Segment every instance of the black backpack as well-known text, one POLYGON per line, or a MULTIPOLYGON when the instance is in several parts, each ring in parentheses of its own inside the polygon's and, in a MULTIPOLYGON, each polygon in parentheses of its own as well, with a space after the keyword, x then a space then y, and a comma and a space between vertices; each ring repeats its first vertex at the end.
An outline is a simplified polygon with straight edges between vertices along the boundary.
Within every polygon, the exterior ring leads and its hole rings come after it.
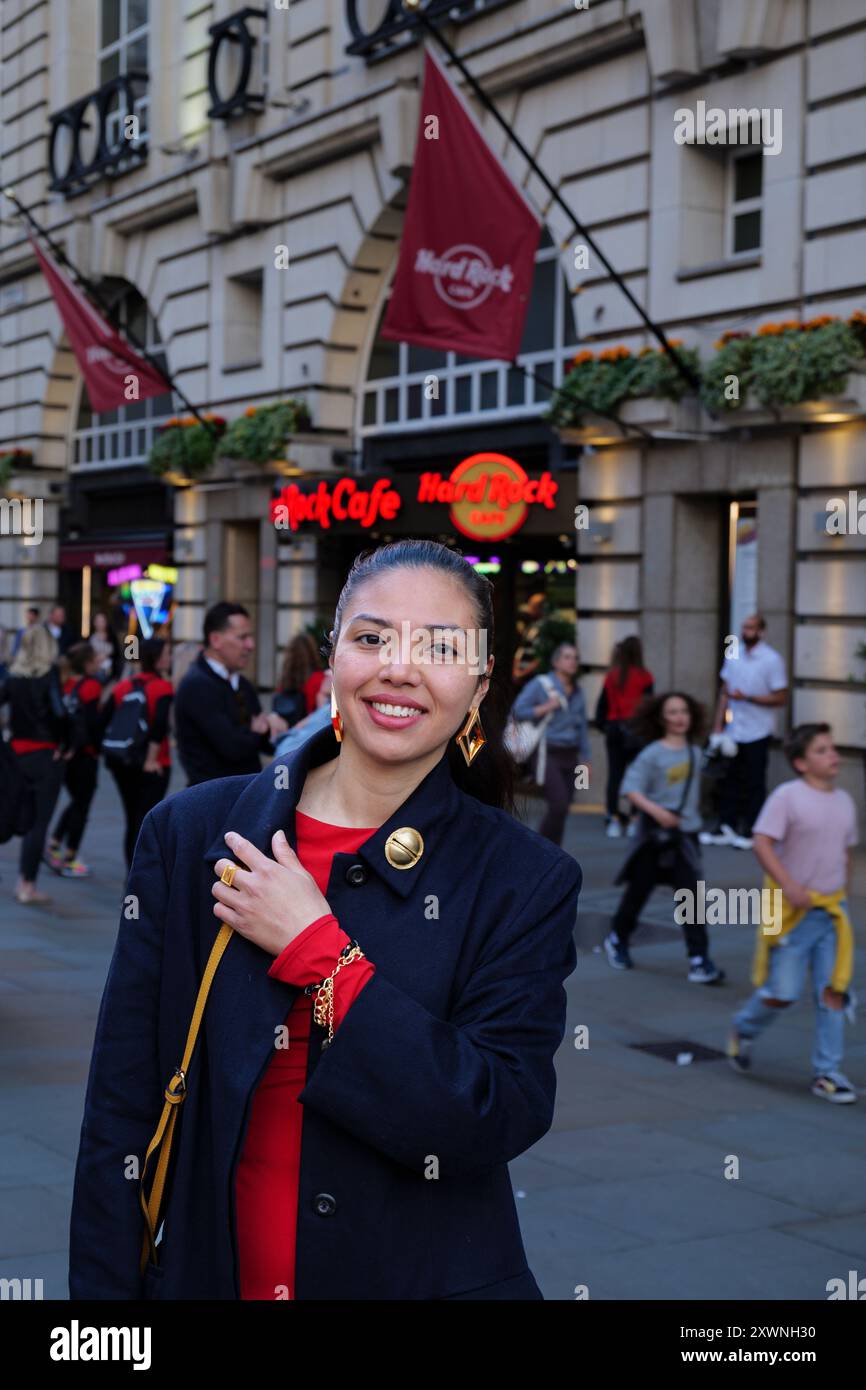
POLYGON ((102 742, 102 752, 108 764, 114 763, 127 768, 141 768, 145 762, 149 740, 149 724, 147 714, 146 682, 133 676, 131 688, 125 695, 111 717, 102 742))
POLYGON ((3 794, 0 798, 0 844, 5 843, 14 836, 21 836, 27 833, 33 824, 36 814, 36 804, 34 791, 22 772, 16 755, 7 742, 0 735, 0 778, 3 788, 3 794))
POLYGON ((89 742, 86 713, 86 707, 80 696, 81 688, 87 677, 83 675, 70 690, 63 695, 63 702, 68 718, 68 737, 70 747, 77 751, 89 742))

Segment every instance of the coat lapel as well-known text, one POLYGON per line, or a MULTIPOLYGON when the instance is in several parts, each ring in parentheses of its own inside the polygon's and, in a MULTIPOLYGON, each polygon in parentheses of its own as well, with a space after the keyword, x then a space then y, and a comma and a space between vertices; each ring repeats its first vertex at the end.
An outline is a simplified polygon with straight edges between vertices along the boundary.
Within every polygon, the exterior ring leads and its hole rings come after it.
MULTIPOLYGON (((441 846, 457 808, 460 794, 449 770, 446 754, 398 809, 356 852, 401 898, 407 898, 441 846), (396 868, 387 861, 385 846, 389 836, 403 827, 415 828, 423 839, 424 849, 417 866, 409 869, 396 868)), ((203 858, 212 866, 221 857, 232 857, 224 839, 226 832, 233 830, 252 842, 262 853, 272 858, 271 839, 278 829, 283 829, 292 847, 296 850, 295 812, 308 770, 340 754, 332 727, 326 725, 287 757, 273 762, 252 781, 237 800, 203 858)))

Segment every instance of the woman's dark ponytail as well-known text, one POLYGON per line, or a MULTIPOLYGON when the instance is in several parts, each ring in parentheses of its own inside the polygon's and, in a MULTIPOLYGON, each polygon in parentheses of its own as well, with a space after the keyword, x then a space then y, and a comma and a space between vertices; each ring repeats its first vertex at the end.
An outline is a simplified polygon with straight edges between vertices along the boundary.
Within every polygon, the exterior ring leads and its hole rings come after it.
MULTIPOLYGON (((493 589, 489 580, 473 568, 459 551, 430 540, 404 539, 359 553, 351 566, 337 603, 333 628, 319 649, 328 661, 338 641, 343 613, 350 598, 365 580, 399 568, 432 568, 452 576, 459 581, 472 602, 478 629, 486 633, 487 653, 494 651, 493 589)), ((453 736, 449 742, 447 757, 451 774, 458 787, 485 803, 510 812, 514 810, 515 763, 505 747, 503 739, 510 703, 510 696, 495 665, 488 689, 479 710, 486 742, 468 767, 453 736)))

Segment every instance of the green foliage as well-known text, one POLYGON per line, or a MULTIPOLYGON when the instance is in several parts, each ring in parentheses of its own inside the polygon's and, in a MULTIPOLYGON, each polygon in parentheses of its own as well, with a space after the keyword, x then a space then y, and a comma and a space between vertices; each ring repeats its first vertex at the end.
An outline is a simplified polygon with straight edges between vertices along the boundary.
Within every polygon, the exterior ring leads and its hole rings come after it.
MULTIPOLYGON (((676 349, 701 380, 700 397, 705 408, 717 415, 741 409, 749 393, 765 408, 778 408, 842 394, 855 361, 866 357, 866 316, 853 315, 849 322, 824 317, 807 326, 792 323, 770 324, 756 334, 726 334, 709 361, 702 364, 695 349, 676 349), (737 378, 737 396, 729 399, 731 381, 737 378)), ((588 352, 578 354, 570 372, 554 397, 547 418, 557 428, 579 424, 583 410, 617 417, 623 401, 643 397, 678 400, 687 392, 686 383, 664 351, 644 351, 635 358, 624 349, 613 349, 598 357, 588 352)))
POLYGON ((221 456, 249 461, 260 464, 279 459, 284 455, 287 442, 300 429, 309 427, 310 419, 306 402, 291 398, 270 405, 254 408, 231 422, 220 444, 219 452, 221 456))
POLYGON ((17 448, 0 453, 0 487, 7 487, 13 473, 23 468, 31 467, 33 463, 33 456, 30 451, 17 448))
POLYGON ((749 335, 733 338, 722 345, 711 359, 702 367, 700 398, 705 408, 714 414, 738 409, 744 401, 752 380, 751 362, 754 339, 749 335), (737 378, 737 396, 731 399, 725 395, 731 375, 737 378))
POLYGON ((181 474, 191 479, 198 479, 205 475, 213 464, 218 434, 199 423, 188 425, 171 423, 156 434, 148 459, 148 468, 154 473, 161 476, 167 473, 181 474))
MULTIPOLYGON (((562 427, 579 424, 583 411, 616 416, 623 402, 632 399, 652 397, 673 400, 679 400, 688 389, 686 382, 666 352, 652 350, 633 356, 629 353, 612 350, 609 356, 601 357, 579 354, 575 364, 554 396, 547 417, 555 426, 562 427)), ((697 373, 700 364, 696 350, 676 346, 676 350, 683 361, 697 373)))
POLYGON ((839 394, 844 390, 853 362, 864 355, 859 339, 846 322, 837 321, 809 331, 790 330, 777 335, 755 337, 752 355, 753 389, 756 399, 766 407, 789 405, 839 394))

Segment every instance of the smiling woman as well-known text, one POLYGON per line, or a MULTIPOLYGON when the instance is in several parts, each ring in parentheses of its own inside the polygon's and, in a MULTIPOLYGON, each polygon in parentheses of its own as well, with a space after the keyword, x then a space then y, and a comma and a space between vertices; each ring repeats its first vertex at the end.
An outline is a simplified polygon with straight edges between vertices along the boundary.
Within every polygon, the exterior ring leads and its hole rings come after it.
POLYGON ((401 541, 359 555, 346 578, 325 648, 333 678, 332 722, 264 772, 192 786, 150 812, 142 827, 126 893, 139 915, 121 923, 97 1029, 76 1173, 71 1236, 70 1292, 73 1298, 426 1300, 542 1298, 524 1252, 507 1166, 550 1128, 556 1087, 553 1057, 565 1033, 565 981, 576 965, 573 932, 582 873, 573 858, 511 817, 511 763, 502 743, 505 703, 497 694, 492 655, 480 671, 460 657, 455 634, 476 630, 493 651, 492 586, 457 552, 430 541, 401 541), (137 1186, 128 1180, 130 1154, 142 1160, 170 1089, 174 1099, 186 1028, 218 925, 232 932, 213 980, 197 1047, 185 1069, 161 1239, 146 1240, 137 1186), (382 636, 405 627, 427 639, 396 650, 382 636))

